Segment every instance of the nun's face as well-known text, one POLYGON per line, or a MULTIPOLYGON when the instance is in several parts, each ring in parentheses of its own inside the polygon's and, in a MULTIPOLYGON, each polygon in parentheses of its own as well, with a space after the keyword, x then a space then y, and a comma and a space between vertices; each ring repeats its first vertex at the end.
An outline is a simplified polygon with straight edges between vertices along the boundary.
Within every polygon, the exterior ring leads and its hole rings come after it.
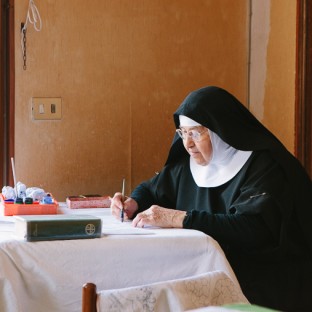
POLYGON ((198 126, 194 127, 180 127, 182 135, 184 147, 197 164, 204 166, 210 162, 212 155, 212 146, 209 134, 208 129, 202 126, 198 126))

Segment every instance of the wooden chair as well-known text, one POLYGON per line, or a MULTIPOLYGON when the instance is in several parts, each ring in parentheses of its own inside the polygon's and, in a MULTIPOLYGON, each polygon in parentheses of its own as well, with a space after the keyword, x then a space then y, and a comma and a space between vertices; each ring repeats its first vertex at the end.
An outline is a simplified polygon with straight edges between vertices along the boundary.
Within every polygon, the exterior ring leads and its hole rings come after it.
POLYGON ((91 283, 87 283, 83 285, 82 290, 82 312, 96 312, 97 310, 96 305, 97 293, 97 289, 95 284, 91 283))

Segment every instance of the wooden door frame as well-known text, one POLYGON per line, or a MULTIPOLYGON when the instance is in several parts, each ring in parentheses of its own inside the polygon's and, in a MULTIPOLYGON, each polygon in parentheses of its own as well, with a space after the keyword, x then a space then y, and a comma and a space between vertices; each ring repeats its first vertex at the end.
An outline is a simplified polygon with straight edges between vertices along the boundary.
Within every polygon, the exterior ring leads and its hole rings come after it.
POLYGON ((0 159, 1 162, 0 167, 0 179, 2 186, 7 185, 13 185, 13 180, 12 169, 10 165, 10 158, 14 156, 14 137, 15 101, 15 63, 14 58, 15 54, 14 47, 14 0, 1 0, 1 23, 0 27, 1 63, 0 81, 1 85, 0 90, 0 115, 1 113, 0 145, 1 152, 0 159))
POLYGON ((312 2, 309 0, 297 0, 297 62, 296 85, 296 90, 295 125, 296 129, 295 140, 295 155, 306 169, 312 179, 312 87, 311 89, 312 83, 312 2))

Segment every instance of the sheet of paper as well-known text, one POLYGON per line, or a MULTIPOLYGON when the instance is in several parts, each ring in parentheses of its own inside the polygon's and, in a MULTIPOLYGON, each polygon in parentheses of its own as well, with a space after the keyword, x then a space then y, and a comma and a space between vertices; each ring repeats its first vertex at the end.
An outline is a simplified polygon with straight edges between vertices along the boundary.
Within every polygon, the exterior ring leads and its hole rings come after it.
POLYGON ((122 222, 112 217, 113 218, 107 218, 107 217, 102 219, 102 234, 105 235, 147 235, 156 234, 151 230, 154 228, 137 228, 132 226, 131 221, 126 221, 122 222))

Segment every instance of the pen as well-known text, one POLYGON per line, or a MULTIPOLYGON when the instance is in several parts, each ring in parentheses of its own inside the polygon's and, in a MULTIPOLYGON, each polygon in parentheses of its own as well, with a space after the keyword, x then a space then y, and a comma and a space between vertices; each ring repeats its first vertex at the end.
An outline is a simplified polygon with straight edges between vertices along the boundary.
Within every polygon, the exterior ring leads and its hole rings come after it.
MULTIPOLYGON (((122 184, 122 203, 123 203, 125 196, 125 179, 124 177, 122 184)), ((124 208, 122 204, 122 210, 121 208, 120 217, 122 223, 124 220, 124 208)))

